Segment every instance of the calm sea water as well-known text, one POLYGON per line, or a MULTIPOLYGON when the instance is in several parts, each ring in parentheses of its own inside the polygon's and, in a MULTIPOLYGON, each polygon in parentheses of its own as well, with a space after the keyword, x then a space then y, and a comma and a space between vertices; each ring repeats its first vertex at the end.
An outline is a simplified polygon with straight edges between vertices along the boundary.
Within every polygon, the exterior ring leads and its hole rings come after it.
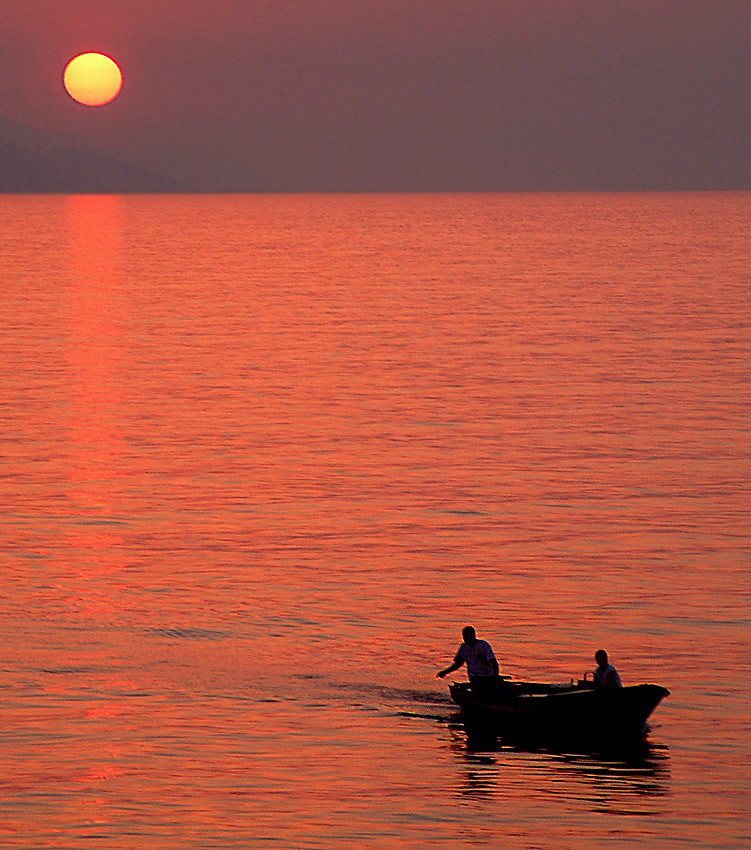
POLYGON ((0 846, 11 848, 511 848, 746 848, 751 845, 751 523, 751 194, 683 195, 192 197, 5 197, 0 200, 0 711, 0 846), (505 673, 562 682, 591 668, 594 650, 604 645, 626 683, 657 682, 672 692, 656 712, 649 751, 636 763, 510 749, 472 753, 435 671, 449 662, 469 621, 493 644, 505 673))

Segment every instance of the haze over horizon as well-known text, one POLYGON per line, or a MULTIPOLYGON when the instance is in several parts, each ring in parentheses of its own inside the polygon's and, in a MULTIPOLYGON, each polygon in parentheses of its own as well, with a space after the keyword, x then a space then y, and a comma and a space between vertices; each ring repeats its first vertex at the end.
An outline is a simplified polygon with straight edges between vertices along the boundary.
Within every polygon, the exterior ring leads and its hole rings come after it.
POLYGON ((751 2, 697 0, 527 0, 372 0, 359 4, 341 0, 315 2, 172 0, 115 5, 101 0, 36 0, 33 17, 17 4, 3 3, 0 108, 1 191, 89 191, 84 161, 95 158, 99 191, 111 168, 113 191, 187 188, 202 191, 486 191, 750 189, 751 79, 748 44, 751 31, 751 2), (62 90, 60 75, 67 60, 86 49, 105 52, 120 63, 126 79, 121 95, 106 107, 86 108, 73 103, 62 90))

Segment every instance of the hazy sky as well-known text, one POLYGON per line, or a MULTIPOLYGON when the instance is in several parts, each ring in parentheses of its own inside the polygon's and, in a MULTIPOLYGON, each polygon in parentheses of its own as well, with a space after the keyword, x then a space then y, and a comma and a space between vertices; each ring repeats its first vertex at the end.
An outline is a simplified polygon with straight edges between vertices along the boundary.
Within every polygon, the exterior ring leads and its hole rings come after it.
POLYGON ((0 0, 0 117, 181 178, 204 190, 430 190, 751 188, 751 0, 202 0, 0 0), (66 61, 85 49, 106 52, 119 62, 126 78, 121 96, 107 107, 88 109, 72 102, 61 89, 61 74, 66 61))

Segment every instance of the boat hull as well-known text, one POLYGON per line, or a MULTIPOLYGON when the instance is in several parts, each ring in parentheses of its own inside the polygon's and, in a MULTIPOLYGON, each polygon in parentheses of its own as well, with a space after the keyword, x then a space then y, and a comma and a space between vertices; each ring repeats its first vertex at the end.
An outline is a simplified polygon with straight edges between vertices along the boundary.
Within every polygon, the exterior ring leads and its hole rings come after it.
POLYGON ((539 741, 544 744, 554 741, 574 741, 616 745, 634 742, 646 734, 646 720, 669 691, 661 686, 649 684, 610 689, 595 689, 585 683, 561 686, 499 681, 495 687, 475 694, 469 684, 455 682, 450 689, 453 700, 461 707, 464 722, 470 735, 494 736, 539 741))

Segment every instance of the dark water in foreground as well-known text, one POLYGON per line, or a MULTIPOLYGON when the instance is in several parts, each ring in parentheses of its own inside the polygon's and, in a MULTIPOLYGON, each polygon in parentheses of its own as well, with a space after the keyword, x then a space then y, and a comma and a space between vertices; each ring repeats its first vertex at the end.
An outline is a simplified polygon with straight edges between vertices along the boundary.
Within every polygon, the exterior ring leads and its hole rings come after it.
POLYGON ((751 843, 750 527, 751 431, 750 195, 315 197, 5 197, 0 200, 0 552, 3 580, 0 589, 0 846, 12 848, 532 848, 747 848, 751 843), (655 714, 650 750, 636 763, 511 750, 472 752, 433 673, 451 659, 466 621, 492 641, 506 673, 563 682, 589 668, 594 649, 605 645, 626 682, 655 681, 673 692, 655 714))

